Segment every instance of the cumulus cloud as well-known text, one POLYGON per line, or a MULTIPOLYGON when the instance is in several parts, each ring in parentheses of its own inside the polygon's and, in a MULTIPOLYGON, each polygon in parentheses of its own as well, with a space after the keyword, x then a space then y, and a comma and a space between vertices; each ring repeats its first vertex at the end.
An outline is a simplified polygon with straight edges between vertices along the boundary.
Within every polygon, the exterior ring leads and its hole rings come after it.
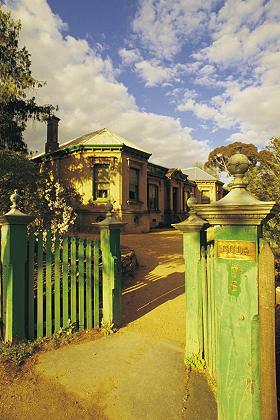
POLYGON ((177 72, 176 68, 165 67, 160 65, 158 61, 154 60, 151 61, 147 60, 143 60, 136 63, 135 66, 136 73, 145 81, 146 86, 150 87, 158 85, 170 80, 174 80, 174 76, 175 76, 177 72))
POLYGON ((227 128, 233 131, 229 136, 230 140, 243 138, 257 144, 264 144, 269 137, 280 135, 280 122, 276 112, 279 108, 280 86, 280 16, 279 2, 272 1, 256 0, 241 1, 227 0, 221 8, 211 14, 211 18, 209 26, 209 41, 207 46, 192 55, 196 64, 200 63, 199 69, 193 73, 195 83, 202 86, 212 86, 221 90, 221 94, 212 97, 205 100, 182 99, 178 106, 178 111, 192 111, 199 119, 213 121, 214 129, 227 128))
POLYGON ((130 49, 122 48, 119 50, 119 54, 122 60, 122 63, 125 65, 130 65, 136 62, 137 61, 141 60, 141 55, 138 49, 130 49))
MULTIPOLYGON (((197 88, 197 95, 191 97, 181 96, 177 103, 177 110, 181 112, 191 112, 200 120, 212 123, 212 129, 216 131, 220 128, 232 130, 228 137, 232 139, 240 135, 247 137, 248 142, 265 143, 266 139, 280 134, 280 123, 276 112, 279 108, 280 86, 280 13, 279 0, 246 0, 202 1, 176 0, 172 2, 165 0, 141 0, 139 4, 138 11, 132 26, 142 47, 142 58, 145 51, 149 53, 149 60, 143 58, 138 65, 138 72, 147 86, 153 86, 169 80, 173 87, 180 78, 178 74, 178 66, 184 66, 184 72, 191 75, 191 81, 197 88), (194 41, 200 38, 203 33, 203 47, 198 49, 194 41), (204 88, 216 90, 213 96, 204 96, 204 88), (185 63, 179 63, 175 60, 184 58, 185 63), (166 66, 166 59, 173 63, 166 66)), ((170 102, 174 104, 174 95, 169 93, 170 102)))
MULTIPOLYGON (((35 78, 46 81, 47 85, 35 93, 39 103, 50 103, 59 105, 60 129, 60 142, 66 141, 77 136, 105 127, 119 133, 153 154, 152 160, 168 166, 182 166, 191 165, 194 161, 206 158, 209 151, 208 141, 199 141, 192 138, 190 129, 182 126, 179 120, 167 116, 141 112, 138 108, 135 99, 128 91, 125 85, 118 81, 118 72, 114 67, 109 57, 104 58, 99 55, 99 47, 92 48, 85 39, 77 39, 65 32, 67 27, 58 16, 54 15, 45 0, 19 0, 11 1, 7 0, 8 7, 12 12, 15 18, 21 19, 22 23, 21 42, 26 45, 32 56, 32 67, 35 78)), ((43 150, 45 138, 45 126, 41 124, 32 124, 24 137, 30 147, 39 151, 43 150)), ((134 60, 133 54, 121 51, 125 60, 134 60)))
POLYGON ((138 12, 133 22, 133 30, 138 36, 144 48, 151 52, 155 56, 159 58, 171 59, 180 51, 183 44, 192 38, 195 32, 196 38, 200 37, 208 21, 210 12, 212 7, 216 2, 215 0, 207 0, 209 1, 199 0, 194 1, 176 0, 172 1, 166 0, 143 0, 139 2, 138 12))
POLYGON ((234 130, 239 129, 238 131, 230 134, 226 140, 234 140, 238 137, 244 139, 248 142, 259 144, 264 144, 270 138, 274 136, 278 136, 280 132, 279 113, 280 102, 279 87, 272 83, 264 83, 263 85, 252 86, 241 88, 234 82, 231 87, 230 83, 224 95, 214 97, 212 101, 209 101, 210 105, 191 99, 183 100, 177 107, 180 112, 191 111, 200 119, 213 122, 215 131, 219 128, 225 128, 234 130))

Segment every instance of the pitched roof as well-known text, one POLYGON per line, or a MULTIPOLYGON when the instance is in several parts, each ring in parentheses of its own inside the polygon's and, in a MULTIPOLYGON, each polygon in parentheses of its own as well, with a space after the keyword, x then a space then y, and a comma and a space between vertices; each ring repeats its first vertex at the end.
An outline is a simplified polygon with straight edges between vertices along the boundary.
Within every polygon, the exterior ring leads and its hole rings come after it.
POLYGON ((142 152, 149 154, 149 153, 142 149, 137 145, 124 138, 117 134, 110 131, 106 128, 101 129, 84 135, 71 140, 67 142, 60 145, 60 149, 64 149, 73 146, 81 145, 88 146, 120 146, 124 145, 142 152))
POLYGON ((219 180, 205 171, 197 167, 194 167, 190 168, 182 169, 182 172, 186 174, 192 180, 212 180, 217 181, 219 180))
POLYGON ((172 178, 185 181, 189 181, 188 179, 188 175, 183 173, 181 169, 175 168, 171 168, 167 170, 166 174, 165 174, 167 178, 172 178))
MULTIPOLYGON (((79 148, 79 146, 98 148, 99 147, 119 147, 126 146, 149 156, 151 156, 151 154, 141 148, 137 145, 115 133, 111 132, 106 128, 105 128, 89 133, 66 142, 59 145, 59 149, 52 153, 73 148, 79 148)), ((45 153, 41 153, 32 158, 35 159, 41 157, 45 155, 45 153)))

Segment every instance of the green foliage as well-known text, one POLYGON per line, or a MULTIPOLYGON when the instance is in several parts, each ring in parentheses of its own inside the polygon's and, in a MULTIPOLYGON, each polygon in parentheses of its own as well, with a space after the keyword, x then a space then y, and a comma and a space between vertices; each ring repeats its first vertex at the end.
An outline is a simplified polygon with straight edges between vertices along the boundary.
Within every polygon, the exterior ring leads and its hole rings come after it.
POLYGON ((194 370, 198 370, 200 371, 206 369, 206 365, 205 361, 200 354, 193 354, 192 356, 186 357, 185 357, 184 361, 186 366, 191 369, 194 370))
POLYGON ((238 148, 241 153, 246 155, 250 162, 252 167, 255 166, 258 161, 262 158, 258 151, 257 147, 252 144, 248 144, 239 142, 234 142, 236 143, 231 143, 226 146, 222 146, 218 147, 211 151, 208 157, 208 161, 205 163, 205 167, 218 170, 220 172, 225 172, 230 175, 227 168, 229 158, 235 153, 238 148))
POLYGON ((60 183, 51 181, 49 173, 41 173, 37 164, 27 158, 23 153, 6 150, 0 150, 0 198, 0 213, 6 213, 11 207, 10 196, 16 188, 22 197, 21 206, 22 211, 34 215, 35 219, 32 226, 36 229, 44 229, 51 226, 52 231, 57 231, 62 234, 66 233, 74 225, 76 218, 76 214, 73 208, 80 197, 72 188, 64 188, 60 183))
POLYGON ((9 211, 11 203, 10 200, 10 196, 15 189, 24 192, 22 203, 21 203, 24 211, 33 212, 35 208, 37 208, 39 203, 37 204, 36 192, 43 179, 36 165, 25 157, 22 153, 5 150, 0 150, 0 198, 1 196, 0 205, 0 212, 5 213, 9 211))
POLYGON ((59 338, 66 337, 71 335, 78 330, 77 326, 77 322, 73 322, 69 319, 68 318, 68 322, 66 326, 62 327, 60 327, 58 331, 55 334, 54 332, 54 336, 59 337, 59 338))
MULTIPOLYGON (((215 167, 222 172, 227 172, 227 165, 229 157, 239 148, 240 152, 247 156, 251 164, 248 172, 246 176, 248 183, 248 190, 261 201, 275 201, 280 204, 280 138, 272 138, 267 147, 263 150, 258 151, 255 145, 237 142, 224 146, 219 147, 213 150, 209 155, 208 160, 205 165, 209 167, 215 167)), ((280 214, 276 216, 264 224, 264 235, 272 247, 279 247, 280 243, 280 214)))
POLYGON ((35 97, 28 94, 33 90, 41 87, 45 84, 37 80, 32 76, 30 54, 25 47, 19 47, 19 38, 21 27, 20 21, 16 21, 12 18, 10 13, 4 10, 3 5, 0 4, 0 26, 1 30, 0 43, 0 143, 0 147, 20 151, 26 151, 27 149, 23 139, 23 133, 29 119, 42 121, 52 114, 55 109, 52 105, 48 105, 40 106, 36 104, 35 97))
POLYGON ((106 323, 102 318, 101 325, 101 331, 103 335, 108 336, 115 333, 116 331, 116 330, 113 323, 108 321, 106 323))
MULTIPOLYGON (((272 138, 269 143, 266 149, 261 152, 261 159, 259 164, 252 168, 250 170, 247 175, 248 186, 248 190, 260 200, 265 201, 275 201, 280 204, 280 138, 272 138)), ((280 216, 279 214, 265 224, 264 234, 266 239, 267 239, 272 247, 279 247, 280 243, 280 216)))
POLYGON ((37 341, 33 342, 27 341, 22 342, 10 344, 6 344, 0 341, 0 361, 6 363, 10 363, 17 366, 20 366, 24 364, 28 358, 38 351, 39 347, 37 341))
POLYGON ((51 338, 51 341, 54 348, 58 348, 59 347, 61 343, 70 342, 74 333, 78 331, 78 327, 76 322, 72 322, 69 318, 67 325, 63 327, 62 327, 56 332, 55 332, 51 338))
POLYGON ((40 350, 42 346, 46 343, 50 342, 53 347, 57 348, 63 343, 69 343, 73 337, 73 335, 77 330, 77 323, 72 322, 69 318, 68 323, 65 327, 61 327, 57 332, 53 334, 51 338, 40 338, 32 342, 30 341, 23 341, 16 343, 6 343, 0 342, 0 363, 8 363, 15 366, 21 366, 33 355, 40 350))

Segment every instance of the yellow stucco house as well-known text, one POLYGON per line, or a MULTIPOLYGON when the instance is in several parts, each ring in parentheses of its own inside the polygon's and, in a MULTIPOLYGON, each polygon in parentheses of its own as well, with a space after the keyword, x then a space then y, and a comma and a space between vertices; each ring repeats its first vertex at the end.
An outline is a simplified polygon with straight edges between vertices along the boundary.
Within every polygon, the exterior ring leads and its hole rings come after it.
POLYGON ((199 203, 206 204, 216 201, 220 200, 224 195, 224 191, 223 187, 224 183, 220 181, 210 174, 206 172, 200 168, 196 167, 189 168, 183 169, 182 168, 182 172, 187 175, 189 179, 190 179, 196 183, 195 195, 199 203))
MULTIPOLYGON (((79 217, 79 230, 91 230, 93 223, 102 220, 105 216, 105 205, 110 198, 114 205, 114 214, 116 218, 126 223, 124 231, 128 233, 134 233, 148 232, 152 227, 166 226, 183 220, 187 214, 186 201, 192 191, 197 195, 198 185, 187 174, 176 168, 169 169, 149 162, 151 154, 143 150, 138 146, 105 128, 79 137, 60 145, 58 141, 58 118, 52 117, 48 122, 45 152, 35 157, 35 161, 40 163, 42 170, 51 171, 54 178, 64 185, 73 187, 81 194, 82 200, 77 210, 79 217)), ((211 202, 214 196, 210 195, 211 202)))

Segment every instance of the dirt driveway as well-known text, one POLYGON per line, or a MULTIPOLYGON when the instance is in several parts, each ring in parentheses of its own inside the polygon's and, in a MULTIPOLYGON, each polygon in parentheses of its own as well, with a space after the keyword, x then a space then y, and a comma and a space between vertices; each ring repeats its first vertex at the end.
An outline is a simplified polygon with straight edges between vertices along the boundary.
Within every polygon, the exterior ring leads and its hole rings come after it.
POLYGON ((182 251, 182 233, 174 230, 166 230, 147 234, 139 235, 122 235, 121 240, 121 244, 134 249, 136 253, 139 266, 135 278, 132 280, 131 285, 124 289, 123 294, 122 310, 123 314, 123 322, 129 328, 176 341, 181 344, 185 343, 184 277, 184 263, 182 251))
POLYGON ((121 240, 122 244, 135 249, 139 264, 135 277, 127 281, 123 293, 123 327, 115 334, 98 340, 77 344, 73 344, 39 355, 36 365, 14 383, 6 383, 0 397, 0 417, 4 419, 26 419, 30 418, 71 419, 147 420, 196 419, 215 419, 215 405, 205 385, 205 380, 193 380, 194 384, 189 391, 189 410, 184 409, 183 402, 186 392, 186 374, 183 361, 185 336, 184 283, 184 264, 182 254, 182 236, 180 232, 171 230, 139 235, 122 235, 121 240), (198 394, 206 400, 197 399, 198 394))

